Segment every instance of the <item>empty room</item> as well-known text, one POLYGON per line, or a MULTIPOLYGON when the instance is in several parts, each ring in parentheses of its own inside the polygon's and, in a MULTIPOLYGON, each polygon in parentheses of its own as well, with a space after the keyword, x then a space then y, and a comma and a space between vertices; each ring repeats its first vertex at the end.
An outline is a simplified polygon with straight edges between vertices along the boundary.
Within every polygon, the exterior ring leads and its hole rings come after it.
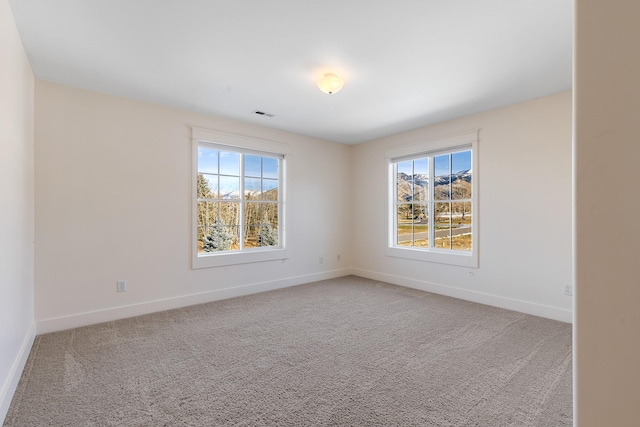
POLYGON ((640 6, 639 2, 580 0, 381 1, 214 1, 0 0, 0 419, 3 426, 304 426, 635 426, 640 418, 640 325, 636 212, 640 209, 637 169, 640 102, 640 6))

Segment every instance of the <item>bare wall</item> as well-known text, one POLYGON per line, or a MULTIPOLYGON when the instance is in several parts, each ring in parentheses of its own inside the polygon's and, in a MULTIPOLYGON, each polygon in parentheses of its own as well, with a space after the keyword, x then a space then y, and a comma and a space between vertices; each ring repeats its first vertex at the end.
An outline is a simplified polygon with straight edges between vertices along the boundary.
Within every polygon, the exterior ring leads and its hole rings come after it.
POLYGON ((178 110, 37 80, 36 85, 36 317, 39 333, 189 304, 344 274, 349 262, 349 229, 343 218, 349 198, 349 146, 252 125, 178 110), (290 259, 286 260, 194 270, 190 268, 191 244, 191 152, 190 125, 281 142, 289 145, 287 177, 288 241, 290 259), (115 293, 118 278, 128 280, 128 291, 115 293))
POLYGON ((35 335, 34 321, 34 280, 33 276, 34 260, 34 169, 34 129, 34 78, 7 0, 0 0, 0 296, 0 424, 4 418, 35 335))
POLYGON ((353 154, 354 166, 354 214, 352 218, 355 246, 353 265, 357 274, 462 298, 571 322, 572 299, 563 294, 563 285, 572 283, 571 211, 572 185, 572 115, 571 92, 559 94, 369 142, 356 146, 353 154), (479 265, 478 269, 394 258, 385 256, 387 211, 387 180, 385 154, 387 149, 453 134, 472 129, 480 129, 478 151, 480 169, 473 174, 479 181, 479 265))
POLYGON ((575 421, 580 427, 603 426, 637 426, 640 418, 640 253, 638 246, 640 226, 637 215, 640 210, 640 181, 638 177, 638 162, 640 152, 640 2, 620 0, 609 1, 577 0, 576 5, 575 68, 575 199, 576 315, 574 340, 575 358, 575 421))
POLYGON ((246 285, 282 286, 350 272, 361 275, 562 320, 571 321, 571 298, 562 294, 563 285, 571 282, 571 96, 568 92, 354 146, 347 146, 256 126, 38 81, 36 96, 36 234, 36 317, 43 331, 93 322, 236 294, 246 285), (190 238, 190 161, 189 129, 191 125, 279 141, 291 145, 288 182, 290 260, 198 270, 189 269, 190 238), (471 129, 480 128, 479 157, 479 239, 480 268, 474 269, 391 258, 384 255, 386 220, 386 167, 383 153, 389 148, 471 129), (115 293, 115 280, 128 279, 129 291, 115 293))

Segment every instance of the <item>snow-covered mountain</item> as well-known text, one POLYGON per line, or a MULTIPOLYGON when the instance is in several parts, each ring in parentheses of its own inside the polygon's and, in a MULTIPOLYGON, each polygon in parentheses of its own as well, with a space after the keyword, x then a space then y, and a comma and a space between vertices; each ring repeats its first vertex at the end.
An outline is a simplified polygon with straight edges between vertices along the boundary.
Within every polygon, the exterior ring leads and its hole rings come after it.
MULTIPOLYGON (((447 199, 452 187, 455 194, 459 194, 456 198, 463 198, 468 197, 459 195, 471 192, 472 170, 469 169, 450 176, 434 177, 434 182, 435 186, 434 191, 447 199)), ((407 201, 417 200, 420 199, 425 200, 428 189, 428 175, 422 174, 416 174, 412 176, 402 173, 398 173, 398 197, 407 201)))

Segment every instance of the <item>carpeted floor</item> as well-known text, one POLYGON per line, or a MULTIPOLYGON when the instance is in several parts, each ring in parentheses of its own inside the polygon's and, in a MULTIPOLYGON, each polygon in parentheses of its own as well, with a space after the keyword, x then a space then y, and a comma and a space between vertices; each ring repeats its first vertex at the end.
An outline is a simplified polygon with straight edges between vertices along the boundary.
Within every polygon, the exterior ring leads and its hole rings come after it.
POLYGON ((5 421, 4 426, 476 426, 488 427, 511 426, 568 426, 572 424, 571 325, 351 276, 35 337, 37 338, 5 421))

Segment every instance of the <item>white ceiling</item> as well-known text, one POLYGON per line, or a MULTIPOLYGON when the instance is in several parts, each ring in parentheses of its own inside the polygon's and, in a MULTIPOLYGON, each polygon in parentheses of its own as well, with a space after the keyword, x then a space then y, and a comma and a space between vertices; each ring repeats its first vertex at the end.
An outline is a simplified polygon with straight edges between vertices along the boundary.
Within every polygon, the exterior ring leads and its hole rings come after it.
POLYGON ((572 73, 573 0, 315 0, 9 0, 36 78, 234 119, 353 145, 410 129, 571 89, 572 73), (326 72, 335 72, 346 80, 342 91, 333 95, 321 94, 314 82, 326 72), (275 115, 270 118, 252 114, 255 109, 275 115))

